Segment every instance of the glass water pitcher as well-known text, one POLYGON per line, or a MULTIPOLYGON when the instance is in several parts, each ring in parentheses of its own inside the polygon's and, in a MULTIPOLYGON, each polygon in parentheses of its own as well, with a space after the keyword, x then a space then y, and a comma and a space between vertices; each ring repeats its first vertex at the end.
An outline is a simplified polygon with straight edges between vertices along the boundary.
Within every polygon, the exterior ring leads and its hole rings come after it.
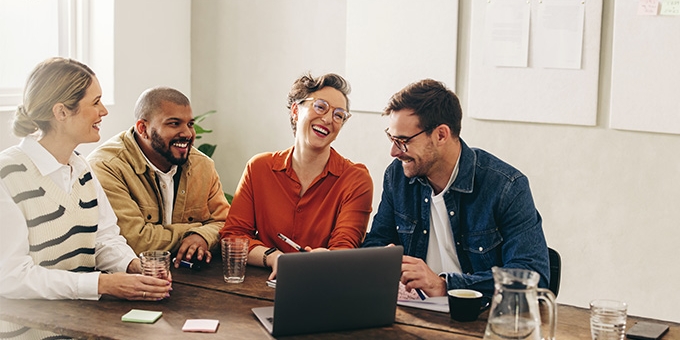
POLYGON ((484 336, 484 340, 505 340, 509 339, 518 340, 528 340, 555 339, 556 317, 557 312, 554 295, 550 290, 537 287, 540 278, 539 274, 533 271, 524 269, 492 267, 495 290, 484 336), (550 320, 546 328, 541 328, 541 318, 538 300, 543 300, 548 307, 550 320))

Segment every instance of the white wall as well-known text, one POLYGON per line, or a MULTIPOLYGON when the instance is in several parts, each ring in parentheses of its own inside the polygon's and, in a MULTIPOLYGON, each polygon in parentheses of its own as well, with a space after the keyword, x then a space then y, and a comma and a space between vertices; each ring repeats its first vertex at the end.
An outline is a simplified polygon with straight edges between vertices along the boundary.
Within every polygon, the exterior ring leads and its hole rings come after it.
POLYGON ((341 0, 324 1, 308 0, 280 1, 193 1, 192 7, 192 85, 194 112, 201 112, 216 109, 218 114, 207 119, 204 125, 216 130, 204 139, 218 144, 214 157, 226 191, 234 192, 247 160, 257 153, 287 148, 294 142, 286 107, 288 90, 293 81, 304 72, 310 71, 314 74, 333 72, 344 75, 345 51, 345 2, 341 0))
MULTIPOLYGON (((474 120, 464 115, 462 137, 471 145, 484 148, 519 168, 529 177, 537 206, 544 219, 544 229, 549 245, 559 250, 563 259, 563 277, 558 302, 585 307, 593 298, 611 298, 628 301, 631 314, 676 321, 680 319, 675 307, 680 301, 674 290, 680 277, 677 267, 680 212, 675 206, 680 202, 680 136, 611 130, 606 128, 609 110, 613 2, 604 1, 600 95, 597 126, 587 127, 474 120)), ((344 73, 345 1, 290 0, 285 2, 257 0, 218 2, 194 1, 192 5, 192 85, 195 112, 217 109, 220 115, 210 122, 217 132, 209 137, 218 144, 216 162, 226 190, 234 190, 246 161, 255 153, 286 148, 293 144, 284 99, 292 81, 303 71, 344 73)), ((333 145, 344 156, 367 165, 376 185, 375 208, 379 201, 383 170, 390 160, 387 141, 382 131, 387 123, 379 114, 355 113, 333 145)), ((458 80, 456 86, 465 113, 467 109, 470 18, 470 1, 461 1, 459 12, 458 80)), ((441 39, 454 38, 441 33, 441 39)))
MULTIPOLYGON (((86 155, 102 142, 124 130, 130 128, 134 123, 133 109, 138 96, 147 88, 160 85, 176 88, 191 98, 191 43, 190 39, 191 25, 191 2, 187 0, 169 2, 161 0, 147 0, 143 1, 127 0, 116 0, 114 6, 114 87, 114 103, 106 106, 110 114, 103 120, 101 134, 102 138, 99 143, 82 145, 77 149, 86 155)), ((102 88, 105 97, 108 89, 102 88)))

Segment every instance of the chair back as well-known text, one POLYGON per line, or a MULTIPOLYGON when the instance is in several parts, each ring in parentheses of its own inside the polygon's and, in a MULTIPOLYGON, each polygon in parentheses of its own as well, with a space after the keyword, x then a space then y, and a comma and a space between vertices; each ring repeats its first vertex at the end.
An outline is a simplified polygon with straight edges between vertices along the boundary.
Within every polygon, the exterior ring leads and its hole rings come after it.
POLYGON ((548 248, 549 253, 550 273, 550 277, 549 288, 553 293, 557 297, 559 291, 561 275, 561 257, 557 251, 551 248, 548 248))

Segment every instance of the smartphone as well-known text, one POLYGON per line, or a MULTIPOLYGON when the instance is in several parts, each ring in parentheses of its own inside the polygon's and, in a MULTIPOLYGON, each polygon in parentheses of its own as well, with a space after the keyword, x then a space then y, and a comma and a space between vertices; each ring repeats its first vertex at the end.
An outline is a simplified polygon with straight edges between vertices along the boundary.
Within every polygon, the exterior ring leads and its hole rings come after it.
POLYGON ((636 322, 627 332, 626 336, 630 339, 653 340, 659 339, 668 331, 669 327, 668 325, 646 322, 636 322))

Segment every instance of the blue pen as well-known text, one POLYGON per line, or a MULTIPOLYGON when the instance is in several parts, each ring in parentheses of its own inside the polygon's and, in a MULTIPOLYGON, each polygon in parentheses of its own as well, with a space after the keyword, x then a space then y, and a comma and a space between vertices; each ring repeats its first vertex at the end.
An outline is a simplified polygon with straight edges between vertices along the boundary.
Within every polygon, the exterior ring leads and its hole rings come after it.
MULTIPOLYGON (((183 267, 188 268, 194 270, 200 270, 201 268, 199 264, 183 260, 180 260, 179 265, 179 267, 183 267)), ((173 261, 173 263, 178 259, 174 258, 173 261)))
POLYGON ((416 292, 421 299, 421 300, 425 300, 427 297, 427 295, 419 289, 415 289, 416 292))

